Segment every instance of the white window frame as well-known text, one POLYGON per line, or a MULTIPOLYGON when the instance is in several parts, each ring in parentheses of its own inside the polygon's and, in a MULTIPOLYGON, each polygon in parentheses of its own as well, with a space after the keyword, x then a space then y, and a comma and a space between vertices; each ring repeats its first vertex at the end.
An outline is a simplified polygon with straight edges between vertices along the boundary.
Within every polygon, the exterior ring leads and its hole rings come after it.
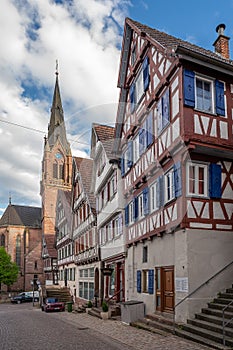
POLYGON ((165 179, 165 203, 166 203, 174 199, 175 197, 175 192, 174 175, 174 170, 172 169, 169 171, 164 175, 165 179))
POLYGON ((157 181, 153 183, 150 187, 150 211, 153 212, 157 210, 158 209, 157 196, 157 181))
POLYGON ((207 197, 208 195, 208 164, 202 163, 188 162, 186 165, 187 180, 186 185, 186 192, 188 196, 194 196, 203 197, 207 197), (204 175, 203 184, 204 192, 203 194, 199 193, 199 182, 200 184, 199 177, 199 170, 200 168, 204 169, 204 175), (194 167, 194 191, 192 192, 190 192, 190 167, 194 167))
POLYGON ((135 99, 136 99, 135 101, 136 105, 138 104, 145 92, 144 89, 143 71, 143 70, 144 69, 141 69, 135 81, 135 88, 136 92, 135 99))
POLYGON ((133 162, 134 164, 138 161, 140 157, 139 150, 139 134, 137 134, 133 140, 133 162))
POLYGON ((132 200, 129 204, 128 208, 129 208, 128 212, 129 216, 129 225, 133 223, 134 221, 134 205, 132 200))
POLYGON ((142 293, 149 293, 149 270, 147 269, 143 269, 142 272, 142 293))
MULTIPOLYGON (((214 113, 215 109, 214 92, 214 80, 210 78, 201 76, 202 75, 195 75, 195 108, 198 110, 200 110, 207 113, 214 113), (205 82, 210 84, 210 90, 211 96, 209 102, 210 100, 210 108, 209 110, 204 108, 203 106, 199 106, 198 103, 197 88, 197 80, 202 81, 202 83, 206 83, 205 82)), ((202 101, 203 103, 203 98, 202 101)), ((203 92, 203 89, 202 90, 203 92)))
POLYGON ((144 206, 143 197, 143 193, 141 193, 138 197, 138 219, 140 219, 144 217, 144 206))

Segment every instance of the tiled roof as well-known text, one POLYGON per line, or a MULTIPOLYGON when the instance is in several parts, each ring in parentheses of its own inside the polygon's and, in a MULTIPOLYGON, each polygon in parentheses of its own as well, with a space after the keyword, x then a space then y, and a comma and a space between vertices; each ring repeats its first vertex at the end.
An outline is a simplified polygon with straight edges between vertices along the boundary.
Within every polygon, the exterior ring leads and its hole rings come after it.
POLYGON ((9 225, 24 226, 36 228, 41 228, 41 208, 37 207, 24 206, 18 205, 13 205, 9 204, 2 216, 0 220, 0 227, 3 226, 9 225))
POLYGON ((106 153, 108 158, 112 158, 112 150, 114 139, 115 131, 115 127, 93 123, 93 127, 96 133, 98 139, 102 144, 106 153))
POLYGON ((74 157, 79 173, 80 172, 82 184, 83 184, 84 190, 87 196, 94 215, 96 215, 96 203, 94 195, 90 190, 91 186, 92 179, 93 165, 93 160, 88 158, 74 157))
POLYGON ((194 53, 200 54, 209 58, 212 58, 218 61, 233 65, 233 61, 222 58, 221 56, 216 53, 198 46, 191 43, 175 37, 163 32, 157 30, 140 23, 129 18, 127 18, 126 23, 127 21, 129 25, 131 24, 135 25, 140 31, 145 33, 150 37, 161 45, 165 48, 170 49, 174 49, 175 51, 179 48, 188 49, 188 50, 193 52, 194 53))

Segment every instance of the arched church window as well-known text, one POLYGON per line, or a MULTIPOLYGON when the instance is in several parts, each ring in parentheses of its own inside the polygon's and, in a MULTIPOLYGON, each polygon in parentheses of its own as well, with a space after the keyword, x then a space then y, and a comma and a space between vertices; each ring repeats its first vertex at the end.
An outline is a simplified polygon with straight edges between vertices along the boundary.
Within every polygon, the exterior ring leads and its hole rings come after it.
POLYGON ((0 245, 4 247, 5 247, 5 236, 3 233, 1 236, 0 245))
POLYGON ((19 267, 21 264, 21 238, 19 233, 16 238, 16 263, 19 267))
POLYGON ((56 178, 57 180, 58 176, 58 165, 56 161, 53 165, 53 178, 56 178))
POLYGON ((64 179, 64 164, 60 164, 59 167, 59 177, 60 179, 64 179))

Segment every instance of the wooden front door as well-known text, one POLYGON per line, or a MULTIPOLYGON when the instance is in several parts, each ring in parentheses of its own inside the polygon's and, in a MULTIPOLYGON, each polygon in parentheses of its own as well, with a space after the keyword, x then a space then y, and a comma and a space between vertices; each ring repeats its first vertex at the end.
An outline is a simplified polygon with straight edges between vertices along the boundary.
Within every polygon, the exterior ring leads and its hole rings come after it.
POLYGON ((173 312, 174 308, 174 267, 172 266, 167 266, 169 267, 164 267, 156 268, 156 310, 163 312, 173 312))

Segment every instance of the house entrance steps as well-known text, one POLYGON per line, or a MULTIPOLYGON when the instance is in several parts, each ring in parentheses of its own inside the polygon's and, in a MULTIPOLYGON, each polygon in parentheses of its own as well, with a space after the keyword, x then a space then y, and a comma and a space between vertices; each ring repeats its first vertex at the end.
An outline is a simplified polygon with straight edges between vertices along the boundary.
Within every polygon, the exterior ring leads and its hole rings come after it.
POLYGON ((219 293, 218 296, 208 303, 206 307, 202 309, 200 313, 196 313, 194 319, 188 319, 186 324, 173 324, 173 314, 158 314, 158 313, 147 315, 143 319, 133 323, 133 326, 153 332, 169 332, 181 337, 206 345, 212 348, 222 350, 233 349, 233 303, 227 307, 226 306, 233 301, 233 285, 232 288, 227 289, 224 293, 219 293), (224 317, 226 325, 225 328, 225 347, 223 344, 223 310, 225 307, 224 317))

